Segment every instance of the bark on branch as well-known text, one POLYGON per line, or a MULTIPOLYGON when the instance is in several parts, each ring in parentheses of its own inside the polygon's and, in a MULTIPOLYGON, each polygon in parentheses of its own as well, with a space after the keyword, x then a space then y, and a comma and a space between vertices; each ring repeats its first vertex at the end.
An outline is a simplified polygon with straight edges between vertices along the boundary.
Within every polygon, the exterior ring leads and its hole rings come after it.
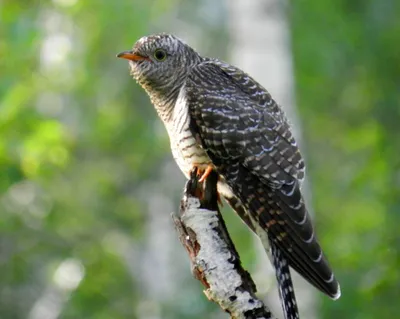
POLYGON ((232 318, 244 319, 257 318, 273 318, 269 309, 256 295, 256 287, 249 273, 243 269, 239 256, 229 235, 218 206, 217 183, 217 174, 212 172, 206 180, 205 185, 198 182, 196 171, 193 171, 190 179, 186 184, 179 214, 171 214, 181 242, 188 253, 191 263, 193 275, 202 283, 205 288, 204 292, 209 300, 216 302, 222 309, 230 314, 232 318))

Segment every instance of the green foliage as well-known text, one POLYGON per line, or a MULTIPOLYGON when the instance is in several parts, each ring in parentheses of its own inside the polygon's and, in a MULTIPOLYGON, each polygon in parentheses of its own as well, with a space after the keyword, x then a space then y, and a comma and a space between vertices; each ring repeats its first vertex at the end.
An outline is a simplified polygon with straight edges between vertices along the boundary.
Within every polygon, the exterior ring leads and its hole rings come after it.
MULTIPOLYGON (((150 294, 143 287, 140 269, 131 269, 135 262, 128 257, 140 258, 147 248, 149 218, 142 190, 160 184, 161 166, 169 156, 167 136, 157 128, 154 111, 140 88, 131 81, 126 63, 114 58, 116 53, 128 49, 134 41, 158 25, 162 30, 169 31, 165 13, 179 4, 178 15, 207 30, 202 51, 222 56, 226 47, 226 31, 219 25, 208 25, 205 19, 195 15, 196 1, 97 1, 55 0, 51 2, 5 0, 0 5, 0 318, 31 318, 35 305, 48 293, 53 296, 68 296, 63 301, 59 318, 143 318, 143 312, 164 318, 207 318, 217 309, 202 296, 200 285, 190 277, 188 265, 171 270, 179 287, 168 296, 160 296, 158 300, 148 300, 150 294), (62 269, 70 269, 67 278, 63 278, 62 269)), ((342 298, 335 303, 321 296, 321 318, 394 318, 398 313, 396 301, 400 299, 399 216, 400 204, 399 159, 400 77, 399 2, 395 0, 369 1, 302 0, 293 2, 290 10, 297 89, 297 103, 302 119, 319 236, 342 285, 342 298)), ((227 209, 226 214, 231 232, 247 267, 251 268, 254 253, 251 235, 227 209)), ((161 186, 166 195, 171 193, 170 180, 161 186)), ((173 201, 178 203, 180 186, 178 182, 173 201)), ((182 251, 177 239, 172 250, 182 251)))
POLYGON ((162 143, 153 132, 151 122, 142 120, 151 113, 143 107, 143 94, 132 83, 125 64, 115 58, 116 53, 129 47, 135 39, 146 33, 151 13, 151 7, 140 2, 78 1, 60 1, 46 4, 20 1, 5 1, 0 6, 1 16, 0 61, 0 157, 1 175, 0 228, 1 263, 0 318, 25 318, 46 288, 52 286, 52 277, 59 264, 66 258, 76 258, 85 266, 85 276, 77 291, 73 294, 62 314, 62 318, 128 318, 134 312, 137 290, 132 289, 132 282, 125 263, 104 242, 113 232, 133 239, 141 237, 144 217, 140 211, 140 203, 132 194, 141 181, 148 178, 165 153, 162 143))
POLYGON ((400 297, 399 283, 400 279, 399 239, 400 206, 399 161, 398 157, 400 129, 398 123, 400 116, 399 78, 400 74, 400 45, 398 38, 400 23, 398 17, 400 6, 397 1, 315 1, 308 0, 294 2, 291 10, 298 104, 301 113, 308 153, 309 174, 312 180, 318 231, 342 286, 342 298, 335 303, 323 298, 323 318, 392 318, 399 314, 397 303, 400 297))

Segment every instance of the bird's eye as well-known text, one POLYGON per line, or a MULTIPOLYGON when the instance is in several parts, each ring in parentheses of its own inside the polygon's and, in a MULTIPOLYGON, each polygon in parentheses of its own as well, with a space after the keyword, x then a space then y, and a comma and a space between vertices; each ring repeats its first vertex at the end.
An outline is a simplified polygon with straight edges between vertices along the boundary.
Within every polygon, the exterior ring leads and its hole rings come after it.
POLYGON ((167 57, 167 53, 162 49, 159 49, 155 50, 154 54, 154 58, 159 61, 164 61, 166 58, 167 57))

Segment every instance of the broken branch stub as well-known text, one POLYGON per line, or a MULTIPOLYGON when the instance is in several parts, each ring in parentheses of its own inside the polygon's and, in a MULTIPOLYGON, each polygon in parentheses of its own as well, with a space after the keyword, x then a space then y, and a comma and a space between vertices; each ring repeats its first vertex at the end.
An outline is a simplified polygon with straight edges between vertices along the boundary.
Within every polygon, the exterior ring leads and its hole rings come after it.
POLYGON ((196 169, 191 174, 191 178, 186 184, 179 214, 173 214, 172 217, 181 242, 189 256, 194 276, 202 283, 205 288, 204 292, 208 299, 219 304, 222 309, 230 314, 232 318, 244 319, 257 318, 273 318, 269 309, 261 300, 256 297, 256 287, 249 273, 242 267, 240 259, 227 230, 218 206, 218 196, 217 187, 218 175, 212 171, 204 183, 199 183, 196 169))

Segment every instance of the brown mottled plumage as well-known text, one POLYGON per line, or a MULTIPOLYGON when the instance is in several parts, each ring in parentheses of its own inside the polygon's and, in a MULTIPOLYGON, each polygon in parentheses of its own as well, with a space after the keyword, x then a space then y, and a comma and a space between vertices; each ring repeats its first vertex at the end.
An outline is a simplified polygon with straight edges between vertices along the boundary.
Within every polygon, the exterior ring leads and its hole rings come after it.
POLYGON ((118 56, 130 60, 131 74, 146 91, 165 125, 170 138, 172 153, 180 168, 187 177, 194 166, 204 170, 210 166, 218 172, 220 179, 218 186, 219 191, 251 229, 258 234, 270 256, 275 267, 286 318, 299 318, 288 264, 314 286, 334 299, 340 297, 340 288, 329 266, 315 237, 313 227, 300 190, 300 184, 304 177, 305 166, 283 111, 264 88, 240 69, 215 59, 204 58, 190 47, 172 35, 160 34, 141 38, 131 51, 122 52, 118 56))

